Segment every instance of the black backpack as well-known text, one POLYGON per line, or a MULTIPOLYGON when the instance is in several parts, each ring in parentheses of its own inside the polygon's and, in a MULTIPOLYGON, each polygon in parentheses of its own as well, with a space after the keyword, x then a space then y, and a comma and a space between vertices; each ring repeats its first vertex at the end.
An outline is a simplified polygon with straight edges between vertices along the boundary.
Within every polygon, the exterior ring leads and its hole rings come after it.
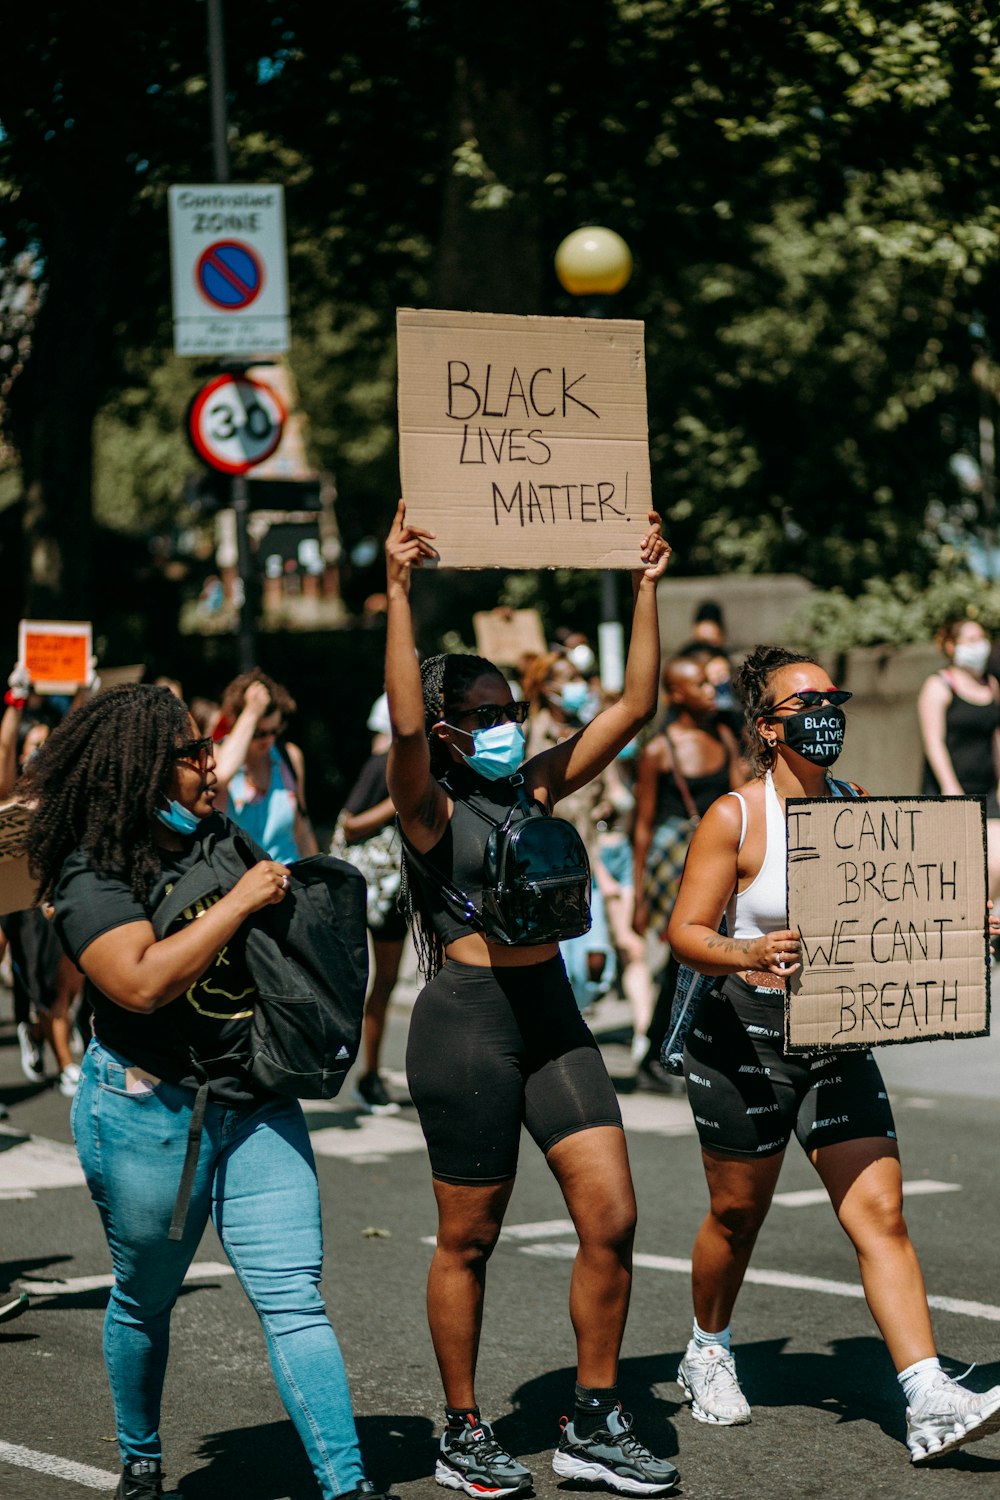
MULTIPOLYGON (((331 1099, 339 1092, 358 1054, 368 974, 365 878, 352 865, 327 855, 318 855, 290 864, 290 886, 284 901, 256 912, 246 923, 246 962, 257 991, 251 1028, 250 1075, 263 1089, 302 1099, 331 1099)), ((228 893, 251 865, 268 856, 218 816, 204 820, 198 833, 200 860, 182 875, 150 916, 155 935, 160 940, 186 909, 208 895, 228 893)), ((207 1080, 198 1090, 189 1129, 189 1143, 169 1237, 180 1239, 191 1193, 208 1090, 207 1080)))
MULTIPOLYGON (((365 881, 353 866, 327 855, 319 855, 291 863, 289 892, 280 904, 263 908, 247 921, 246 962, 257 991, 251 1034, 250 1075, 262 1088, 303 1099, 329 1099, 336 1096, 357 1056, 368 975, 365 881)), ((184 910, 206 895, 229 892, 251 865, 266 856, 220 818, 212 818, 199 829, 200 858, 160 901, 151 918, 157 938, 163 937, 184 910)))
POLYGON ((591 869, 586 849, 576 827, 565 819, 549 816, 526 792, 522 776, 511 778, 519 800, 500 824, 466 796, 463 805, 492 826, 484 853, 482 907, 478 910, 468 896, 421 857, 406 841, 406 855, 438 886, 461 918, 492 941, 505 946, 530 946, 562 941, 585 934, 590 928, 591 869))

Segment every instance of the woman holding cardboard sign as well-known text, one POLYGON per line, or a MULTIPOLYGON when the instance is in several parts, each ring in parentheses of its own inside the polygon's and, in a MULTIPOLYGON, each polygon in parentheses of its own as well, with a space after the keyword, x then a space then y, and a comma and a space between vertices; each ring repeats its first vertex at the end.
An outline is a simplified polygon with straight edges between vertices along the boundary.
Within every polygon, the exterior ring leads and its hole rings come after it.
POLYGON ((574 825, 548 814, 552 806, 600 773, 655 711, 659 657, 656 589, 670 556, 655 513, 641 545, 631 643, 622 697, 568 738, 525 761, 524 702, 515 702, 500 668, 480 657, 451 654, 418 663, 409 598, 411 570, 435 555, 430 533, 407 525, 402 500, 386 544, 388 609, 386 684, 393 732, 387 780, 404 835, 404 870, 415 939, 427 983, 417 1000, 409 1028, 407 1078, 428 1144, 439 1216, 438 1238, 428 1280, 428 1319, 445 1390, 446 1418, 435 1475, 439 1483, 474 1496, 523 1494, 532 1486, 531 1473, 502 1448, 480 1416, 474 1386, 487 1263, 497 1241, 514 1184, 522 1120, 546 1156, 580 1236, 569 1298, 579 1357, 576 1401, 552 1461, 560 1477, 595 1479, 622 1493, 663 1495, 677 1484, 677 1470, 638 1441, 617 1397, 618 1356, 629 1302, 635 1202, 620 1111, 599 1050, 578 1010, 559 953, 558 941, 584 932, 589 918, 590 869, 574 825), (521 886, 517 869, 528 867, 531 879, 521 886))
POLYGON ((937 1359, 922 1274, 902 1216, 902 1179, 893 1117, 877 1065, 869 1051, 789 1055, 782 1044, 785 979, 799 969, 800 937, 787 927, 785 798, 865 795, 861 790, 828 774, 843 744, 847 693, 835 688, 825 670, 809 659, 778 647, 757 647, 736 674, 734 686, 743 705, 754 780, 715 801, 695 833, 667 937, 680 961, 719 980, 695 1014, 684 1059, 688 1093, 698 1130, 712 1203, 694 1245, 692 1276, 695 1316, 693 1335, 677 1374, 698 1421, 734 1426, 751 1420, 730 1349, 730 1316, 776 1185, 788 1141, 794 1129, 856 1250, 866 1299, 891 1355, 907 1401, 907 1442, 913 1463, 926 1462, 1000 1428, 1000 1387, 976 1394, 946 1376, 937 1359), (717 931, 725 913, 729 937, 717 931))

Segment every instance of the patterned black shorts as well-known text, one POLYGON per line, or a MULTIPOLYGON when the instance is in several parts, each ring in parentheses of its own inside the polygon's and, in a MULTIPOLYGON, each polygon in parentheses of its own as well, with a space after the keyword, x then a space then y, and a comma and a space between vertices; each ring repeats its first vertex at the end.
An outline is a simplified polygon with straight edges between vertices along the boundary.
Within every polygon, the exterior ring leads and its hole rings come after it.
POLYGON ((881 1072, 870 1050, 786 1055, 783 1046, 783 998, 779 992, 755 989, 737 976, 730 976, 704 998, 689 1029, 684 1061, 688 1095, 702 1147, 710 1151, 741 1156, 766 1157, 784 1151, 793 1131, 807 1154, 817 1148, 863 1138, 896 1138, 893 1116, 881 1072))

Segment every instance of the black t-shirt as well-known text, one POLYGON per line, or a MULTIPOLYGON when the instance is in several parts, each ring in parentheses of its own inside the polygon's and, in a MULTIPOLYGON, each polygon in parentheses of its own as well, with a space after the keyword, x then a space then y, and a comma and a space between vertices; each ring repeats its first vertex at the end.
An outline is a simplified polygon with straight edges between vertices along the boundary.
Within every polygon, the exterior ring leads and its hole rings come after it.
MULTIPOLYGON (((210 1096, 222 1104, 253 1105, 269 1096, 247 1076, 245 1064, 249 1057, 250 1030, 256 991, 246 964, 245 945, 238 933, 187 991, 162 1008, 148 1014, 131 1011, 113 1001, 87 978, 85 994, 93 1006, 95 1032, 99 1040, 137 1065, 166 1080, 196 1089, 202 1080, 201 1071, 210 1079, 210 1096)), ((148 921, 159 902, 200 856, 197 839, 185 851, 161 851, 161 875, 155 880, 145 903, 135 899, 126 880, 94 871, 84 850, 73 851, 64 864, 54 890, 54 925, 65 951, 77 964, 91 942, 108 931, 128 923, 148 921)), ((196 917, 219 897, 209 897, 186 910, 173 927, 174 932, 196 917)))
POLYGON ((371 755, 362 767, 354 784, 346 799, 342 810, 351 815, 357 815, 370 810, 389 796, 386 776, 388 756, 388 752, 371 755))

